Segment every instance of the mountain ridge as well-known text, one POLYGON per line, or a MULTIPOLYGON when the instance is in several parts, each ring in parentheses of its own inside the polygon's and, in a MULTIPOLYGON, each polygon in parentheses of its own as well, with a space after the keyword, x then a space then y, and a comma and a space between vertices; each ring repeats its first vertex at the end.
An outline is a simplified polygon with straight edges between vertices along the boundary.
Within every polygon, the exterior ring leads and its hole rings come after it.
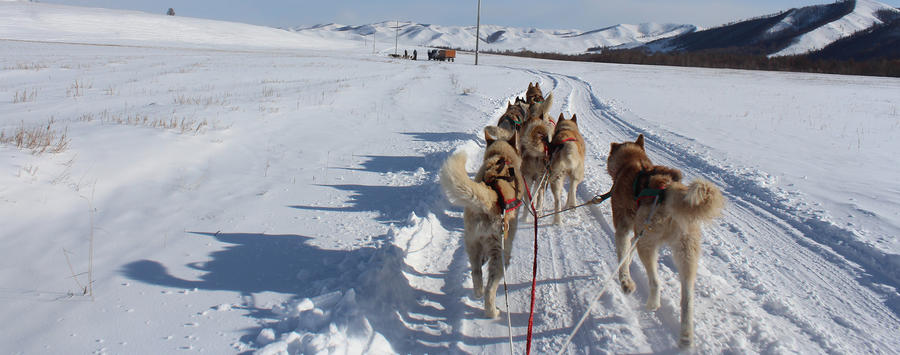
MULTIPOLYGON (((482 41, 480 48, 490 51, 527 50, 553 52, 568 54, 584 53, 590 47, 604 47, 627 48, 635 47, 654 40, 678 35, 699 30, 698 26, 687 24, 656 23, 622 24, 586 31, 574 29, 540 29, 533 27, 516 27, 493 25, 481 25, 479 36, 482 41)), ((330 39, 340 39, 372 42, 371 38, 374 33, 376 42, 393 44, 396 35, 401 44, 428 47, 449 47, 474 51, 476 30, 475 26, 448 26, 410 22, 383 21, 376 23, 360 25, 347 25, 332 23, 293 27, 288 30, 313 36, 330 39)))

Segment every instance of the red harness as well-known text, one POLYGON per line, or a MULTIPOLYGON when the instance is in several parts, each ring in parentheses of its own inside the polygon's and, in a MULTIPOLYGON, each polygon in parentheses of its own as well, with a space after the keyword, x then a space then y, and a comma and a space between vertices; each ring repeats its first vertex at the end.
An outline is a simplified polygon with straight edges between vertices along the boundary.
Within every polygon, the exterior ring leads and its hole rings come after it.
MULTIPOLYGON (((514 185, 514 189, 518 189, 514 169, 510 167, 509 170, 509 176, 503 176, 495 177, 487 184, 499 195, 498 204, 502 211, 506 213, 513 211, 520 207, 522 203, 521 199, 516 198, 514 190, 514 195, 511 199, 503 195, 503 190, 496 185, 497 180, 504 180, 509 182, 514 185)), ((509 165, 510 164, 503 159, 502 164, 505 165, 509 165)))

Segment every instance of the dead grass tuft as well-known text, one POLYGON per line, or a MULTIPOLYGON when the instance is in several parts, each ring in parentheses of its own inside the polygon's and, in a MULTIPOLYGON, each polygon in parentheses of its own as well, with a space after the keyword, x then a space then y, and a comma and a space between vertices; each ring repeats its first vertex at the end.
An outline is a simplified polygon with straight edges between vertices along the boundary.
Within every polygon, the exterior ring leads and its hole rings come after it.
POLYGON ((19 149, 30 150, 32 154, 37 155, 45 153, 59 153, 65 151, 68 147, 71 140, 67 135, 67 127, 60 132, 53 128, 55 122, 52 117, 48 122, 46 126, 26 127, 24 121, 11 135, 7 135, 5 131, 0 131, 0 143, 12 145, 19 149))
POLYGON ((17 63, 16 65, 8 66, 3 67, 4 70, 33 70, 37 71, 39 70, 48 68, 48 66, 41 63, 17 63))
POLYGON ((22 90, 21 92, 17 90, 14 95, 13 103, 34 102, 36 98, 37 94, 36 89, 32 89, 30 92, 27 90, 22 90))
POLYGON ((110 113, 107 109, 96 116, 92 113, 82 114, 77 120, 84 122, 90 122, 97 121, 108 124, 114 124, 149 127, 153 128, 173 130, 183 134, 188 133, 203 133, 210 125, 206 119, 201 120, 191 119, 184 117, 154 118, 145 114, 128 114, 110 113))

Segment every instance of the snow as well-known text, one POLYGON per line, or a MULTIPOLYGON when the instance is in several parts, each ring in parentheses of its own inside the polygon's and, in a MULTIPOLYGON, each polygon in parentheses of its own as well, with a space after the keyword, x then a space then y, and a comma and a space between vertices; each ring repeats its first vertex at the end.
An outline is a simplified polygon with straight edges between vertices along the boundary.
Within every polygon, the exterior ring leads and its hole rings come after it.
MULTIPOLYGON (((789 46, 771 55, 776 56, 798 55, 821 49, 838 40, 875 25, 883 23, 876 15, 878 11, 900 12, 897 8, 872 0, 855 0, 856 6, 852 12, 834 21, 828 23, 800 36, 789 46)), ((790 22, 794 19, 789 16, 781 22, 790 22)), ((773 31, 786 25, 781 23, 771 30, 773 31)))
MULTIPOLYGON (((437 169, 455 150, 469 153, 469 171, 474 173, 483 150, 482 128, 496 121, 506 103, 536 80, 557 99, 550 113, 577 113, 587 145, 587 178, 578 191, 582 201, 610 188, 604 165, 610 143, 645 135, 653 162, 680 168, 689 180, 701 176, 719 185, 729 201, 723 217, 704 229, 703 254, 696 289, 696 353, 891 353, 900 347, 900 274, 900 193, 896 163, 900 80, 884 78, 563 62, 483 55, 478 66, 463 52, 455 63, 395 60, 352 41, 263 29, 246 32, 247 40, 216 39, 222 32, 243 32, 247 25, 183 18, 177 27, 91 33, 70 18, 89 18, 91 23, 114 23, 130 16, 166 22, 167 16, 5 1, 0 7, 0 129, 6 138, 18 129, 47 126, 71 140, 63 152, 38 154, 0 143, 0 256, 1 342, 8 353, 507 353, 506 319, 482 319, 481 300, 473 300, 468 262, 462 243, 462 211, 447 202, 437 183, 437 169), (93 295, 83 295, 91 269, 93 295), (42 28, 17 26, 29 21, 43 22, 42 28), (172 37, 190 26, 191 36, 172 37)), ((534 353, 555 353, 616 262, 608 204, 567 212, 561 226, 540 225, 534 353)), ((567 350, 571 353, 676 353, 680 282, 666 251, 660 259, 661 308, 653 313, 642 309, 648 293, 643 268, 631 265, 639 289, 630 296, 611 286, 567 350)), ((507 280, 516 354, 524 351, 534 231, 523 223, 519 229, 507 280)))
POLYGON ((140 12, 21 2, 3 3, 3 21, 0 25, 0 38, 20 40, 119 45, 151 45, 159 46, 172 45, 180 47, 208 47, 212 45, 238 45, 246 48, 335 48, 348 47, 352 44, 339 41, 325 41, 312 37, 273 28, 211 20, 173 16, 165 16, 140 12))
MULTIPOLYGON (((696 26, 690 25, 645 23, 640 25, 622 24, 590 31, 584 31, 571 29, 553 30, 530 28, 520 28, 492 25, 481 25, 480 34, 483 41, 480 45, 480 50, 491 51, 516 51, 525 49, 538 52, 553 52, 571 54, 585 53, 589 48, 604 47, 633 47, 655 40, 698 30, 696 26)), ((474 51, 476 30, 475 26, 446 26, 408 22, 387 21, 379 23, 357 26, 330 24, 293 28, 295 32, 326 39, 338 39, 359 41, 371 48, 374 33, 377 48, 389 47, 393 48, 396 36, 400 44, 407 46, 428 47, 449 47, 474 51)))

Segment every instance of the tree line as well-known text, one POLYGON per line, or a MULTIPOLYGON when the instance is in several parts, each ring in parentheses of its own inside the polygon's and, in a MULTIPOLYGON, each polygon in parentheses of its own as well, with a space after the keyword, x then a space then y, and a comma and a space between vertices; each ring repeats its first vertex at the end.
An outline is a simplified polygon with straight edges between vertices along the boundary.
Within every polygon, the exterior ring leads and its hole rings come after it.
POLYGON ((618 50, 605 50, 599 53, 590 53, 573 55, 535 52, 526 50, 518 51, 484 51, 485 53, 545 59, 573 61, 630 64, 715 68, 800 72, 876 76, 900 77, 900 59, 882 58, 863 60, 814 59, 804 55, 771 57, 761 54, 749 54, 719 49, 690 52, 648 52, 641 49, 620 49, 618 50))

